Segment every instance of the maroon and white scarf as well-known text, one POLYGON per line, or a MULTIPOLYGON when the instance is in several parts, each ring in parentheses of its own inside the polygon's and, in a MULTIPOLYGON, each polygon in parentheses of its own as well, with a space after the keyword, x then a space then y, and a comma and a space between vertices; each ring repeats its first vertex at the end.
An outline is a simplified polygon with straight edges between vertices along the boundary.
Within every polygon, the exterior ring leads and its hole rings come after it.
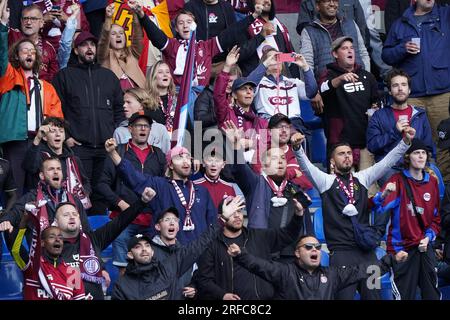
POLYGON ((90 199, 85 190, 83 186, 80 172, 77 163, 73 157, 68 157, 66 160, 67 188, 68 192, 72 194, 77 196, 80 201, 83 205, 84 209, 88 209, 92 207, 90 199))
POLYGON ((349 216, 353 216, 358 214, 358 212, 354 204, 355 204, 354 193, 354 183, 352 174, 350 174, 349 179, 349 187, 345 186, 344 182, 338 177, 336 175, 336 179, 339 185, 339 189, 344 193, 348 201, 348 203, 343 209, 342 213, 345 215, 349 216))
POLYGON ((191 180, 187 182, 189 190, 189 203, 187 203, 187 202, 182 191, 175 180, 172 179, 171 181, 176 191, 181 203, 185 209, 186 213, 185 219, 183 225, 183 231, 192 231, 196 228, 192 220, 191 215, 191 211, 195 201, 195 189, 194 185, 191 180))
POLYGON ((275 207, 279 207, 283 206, 287 203, 288 199, 284 197, 283 193, 285 189, 288 182, 289 181, 285 178, 279 186, 264 172, 262 172, 262 175, 267 182, 269 186, 273 192, 275 196, 271 198, 272 206, 275 207))
POLYGON ((79 234, 80 244, 80 253, 79 251, 80 258, 80 262, 79 266, 82 279, 88 282, 100 284, 104 281, 103 279, 101 265, 98 257, 97 256, 90 239, 81 229, 79 234))
POLYGON ((160 100, 160 106, 165 116, 165 127, 170 134, 173 130, 173 125, 175 112, 176 104, 176 100, 173 95, 169 94, 168 95, 168 100, 167 107, 165 107, 162 100, 160 100))
POLYGON ((250 110, 246 112, 243 108, 237 105, 235 105, 234 109, 238 121, 237 126, 239 128, 244 128, 244 122, 245 120, 249 121, 253 123, 256 117, 256 115, 250 110))

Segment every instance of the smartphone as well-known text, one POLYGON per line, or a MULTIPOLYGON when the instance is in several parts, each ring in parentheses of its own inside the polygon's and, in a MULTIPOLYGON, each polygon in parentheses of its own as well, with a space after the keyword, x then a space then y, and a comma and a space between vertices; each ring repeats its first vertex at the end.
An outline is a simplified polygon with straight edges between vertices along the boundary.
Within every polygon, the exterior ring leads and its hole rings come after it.
POLYGON ((277 61, 280 62, 294 62, 295 60, 295 55, 292 53, 281 53, 277 54, 277 61))
POLYGON ((60 5, 53 5, 51 11, 58 11, 62 8, 61 7, 60 5))
POLYGON ((296 192, 294 196, 294 197, 302 206, 305 209, 311 205, 312 203, 312 201, 306 196, 304 192, 300 190, 301 191, 296 192))
POLYGON ((408 116, 406 115, 401 115, 400 114, 399 119, 402 123, 404 122, 408 122, 408 116))

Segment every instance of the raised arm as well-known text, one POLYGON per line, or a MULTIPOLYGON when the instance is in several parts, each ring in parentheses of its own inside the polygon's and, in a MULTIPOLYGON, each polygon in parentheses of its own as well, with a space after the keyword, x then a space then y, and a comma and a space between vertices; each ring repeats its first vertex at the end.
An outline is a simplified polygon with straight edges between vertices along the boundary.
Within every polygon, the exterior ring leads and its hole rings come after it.
POLYGON ((144 29, 145 32, 148 38, 155 47, 160 50, 164 50, 167 46, 169 41, 169 39, 162 30, 161 30, 150 20, 148 16, 145 15, 143 11, 139 11, 141 12, 137 12, 139 18, 139 22, 144 29))
POLYGON ((373 183, 377 180, 381 178, 389 169, 399 161, 405 152, 410 146, 411 142, 415 135, 415 129, 411 127, 407 127, 404 131, 404 137, 397 146, 393 149, 380 161, 374 165, 364 170, 358 172, 354 174, 359 180, 361 184, 363 184, 367 189, 373 183))
POLYGON ((306 155, 301 144, 304 140, 304 136, 297 132, 298 139, 293 140, 291 139, 294 152, 298 163, 301 169, 308 177, 315 187, 321 194, 330 188, 334 181, 335 177, 322 171, 310 162, 310 161, 306 155))
POLYGON ((288 265, 278 262, 268 261, 250 254, 245 249, 241 250, 238 245, 234 244, 229 245, 228 254, 239 264, 251 272, 262 278, 270 283, 275 286, 280 286, 280 284, 286 281, 286 276, 288 269, 288 265))
POLYGON ((155 178, 144 174, 134 168, 132 164, 126 159, 122 159, 122 158, 116 150, 117 144, 114 138, 109 138, 105 143, 105 148, 109 156, 116 167, 117 173, 119 173, 120 177, 128 187, 138 194, 142 194, 146 187, 157 189, 156 184, 155 178))
POLYGON ((145 206, 155 197, 156 193, 153 189, 147 187, 142 194, 141 199, 132 204, 131 206, 109 222, 101 227, 97 229, 93 232, 93 239, 102 251, 111 244, 130 223, 140 214, 145 206))

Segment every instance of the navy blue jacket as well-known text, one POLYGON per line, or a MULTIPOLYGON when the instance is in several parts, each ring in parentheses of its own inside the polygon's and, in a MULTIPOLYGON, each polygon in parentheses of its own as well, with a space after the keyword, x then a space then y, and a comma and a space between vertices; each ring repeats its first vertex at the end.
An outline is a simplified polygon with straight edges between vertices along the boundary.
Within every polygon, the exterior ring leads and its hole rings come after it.
MULTIPOLYGON (((152 234, 156 234, 154 227, 154 222, 158 221, 160 213, 171 207, 175 207, 178 211, 180 215, 180 230, 177 236, 177 240, 184 245, 199 237, 203 232, 207 230, 208 226, 217 222, 217 211, 214 205, 207 189, 201 186, 194 184, 195 192, 195 201, 192 208, 191 217, 192 221, 196 228, 191 231, 183 231, 183 224, 186 216, 186 212, 172 184, 170 179, 161 177, 153 177, 136 170, 133 166, 127 159, 123 158, 117 169, 120 176, 127 186, 139 195, 141 195, 145 187, 150 187, 156 191, 156 195, 154 199, 150 201, 149 206, 153 215, 151 228, 152 234)), ((184 195, 187 202, 189 202, 189 190, 186 184, 181 181, 177 181, 184 195)))
MULTIPOLYGON (((392 107, 387 106, 375 112, 369 121, 367 132, 367 146, 369 151, 374 154, 376 163, 378 162, 402 140, 402 134, 396 129, 396 122, 394 116, 392 107)), ((415 137, 421 140, 429 147, 433 154, 435 154, 435 149, 433 141, 431 128, 425 110, 422 108, 414 106, 410 124, 416 131, 415 137)))
POLYGON ((401 69, 408 73, 412 80, 411 91, 411 97, 420 97, 450 92, 450 7, 441 7, 435 5, 427 20, 422 25, 420 31, 414 18, 415 6, 407 8, 402 17, 395 21, 390 30, 382 52, 382 59, 388 64, 401 69), (420 53, 414 55, 406 52, 405 43, 411 40, 414 37, 419 37, 421 42, 420 47, 420 53))

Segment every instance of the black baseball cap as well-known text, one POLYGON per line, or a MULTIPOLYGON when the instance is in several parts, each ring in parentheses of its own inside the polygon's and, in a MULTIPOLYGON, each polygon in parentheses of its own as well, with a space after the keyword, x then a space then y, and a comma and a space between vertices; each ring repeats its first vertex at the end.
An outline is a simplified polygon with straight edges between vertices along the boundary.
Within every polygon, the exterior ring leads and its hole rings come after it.
POLYGON ((147 113, 149 112, 141 111, 133 114, 132 115, 128 120, 129 125, 131 125, 136 121, 141 118, 146 118, 150 125, 154 122, 153 121, 152 117, 147 113))
POLYGON ((275 114, 269 119, 268 128, 271 129, 281 122, 288 122, 286 123, 291 124, 291 120, 285 115, 281 113, 276 113, 278 114, 275 114))
POLYGON ((179 218, 179 214, 178 210, 174 207, 170 207, 168 208, 161 213, 158 218, 158 222, 162 220, 165 216, 166 214, 170 213, 174 214, 177 218, 179 218))
POLYGON ((417 150, 421 150, 430 151, 428 146, 421 140, 416 138, 414 138, 411 143, 411 145, 405 153, 407 154, 411 154, 413 152, 417 150))
POLYGON ((136 246, 140 241, 144 240, 150 243, 151 243, 151 238, 149 235, 143 234, 136 234, 136 235, 129 239, 127 243, 127 248, 128 252, 130 252, 132 248, 136 246))
POLYGON ((247 84, 251 84, 250 85, 255 88, 257 85, 256 83, 251 80, 248 79, 244 77, 240 77, 233 82, 232 89, 233 92, 239 89, 243 86, 247 84))
POLYGON ((437 145, 439 149, 449 149, 450 147, 450 118, 447 119, 443 120, 439 123, 439 124, 437 128, 438 137, 439 139, 437 145))

